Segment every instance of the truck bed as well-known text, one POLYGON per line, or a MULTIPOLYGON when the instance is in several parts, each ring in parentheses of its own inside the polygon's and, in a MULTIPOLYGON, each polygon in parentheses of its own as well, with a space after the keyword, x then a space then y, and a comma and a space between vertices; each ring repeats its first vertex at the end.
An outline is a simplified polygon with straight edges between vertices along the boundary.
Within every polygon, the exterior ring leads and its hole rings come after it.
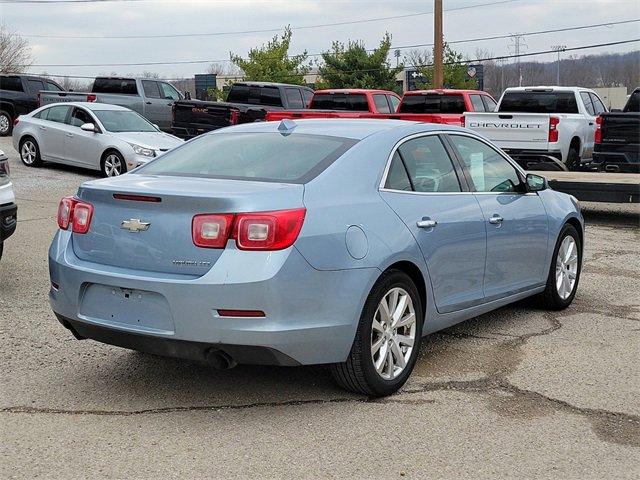
POLYGON ((640 203, 640 174, 630 173, 584 172, 554 171, 531 171, 546 178, 552 189, 573 195, 580 201, 619 203, 640 203))

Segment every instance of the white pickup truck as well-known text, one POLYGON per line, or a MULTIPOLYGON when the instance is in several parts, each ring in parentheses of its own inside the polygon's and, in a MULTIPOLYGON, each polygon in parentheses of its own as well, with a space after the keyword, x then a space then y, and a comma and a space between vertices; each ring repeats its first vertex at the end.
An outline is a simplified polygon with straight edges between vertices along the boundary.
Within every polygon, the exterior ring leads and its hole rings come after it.
POLYGON ((11 181, 9 177, 9 163, 6 155, 0 149, 0 258, 2 257, 4 240, 13 234, 16 228, 17 220, 17 207, 15 203, 15 199, 11 181))
POLYGON ((491 140, 509 154, 525 168, 532 169, 570 169, 591 158, 593 150, 597 116, 606 111, 606 107, 596 93, 588 89, 577 87, 518 87, 506 89, 497 105, 495 113, 465 112, 465 126, 482 134, 491 140))

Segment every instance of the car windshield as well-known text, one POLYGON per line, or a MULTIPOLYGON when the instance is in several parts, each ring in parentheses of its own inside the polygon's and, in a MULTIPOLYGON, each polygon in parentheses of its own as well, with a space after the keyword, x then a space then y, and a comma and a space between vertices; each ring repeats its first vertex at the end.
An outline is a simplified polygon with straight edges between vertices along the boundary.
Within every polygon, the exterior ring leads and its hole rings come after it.
POLYGON ((303 134, 251 133, 221 133, 202 136, 186 143, 182 146, 167 153, 145 166, 138 169, 136 173, 144 174, 219 178, 290 183, 305 183, 314 178, 358 141, 339 137, 303 134))
POLYGON ((153 132, 157 131, 156 127, 146 120, 146 119, 135 112, 131 111, 113 110, 93 110, 93 112, 107 131, 116 133, 121 132, 153 132))

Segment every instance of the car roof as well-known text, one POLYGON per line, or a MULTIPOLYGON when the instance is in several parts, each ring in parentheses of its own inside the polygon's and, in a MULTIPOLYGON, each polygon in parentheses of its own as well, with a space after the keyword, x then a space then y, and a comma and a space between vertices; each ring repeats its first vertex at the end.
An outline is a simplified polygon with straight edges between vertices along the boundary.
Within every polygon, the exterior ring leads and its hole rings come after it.
POLYGON ((461 94, 465 93, 476 94, 484 94, 488 95, 488 93, 480 90, 468 89, 426 89, 424 90, 418 90, 408 91, 403 94, 406 96, 418 95, 429 94, 461 94))
POLYGON ((233 84, 236 85, 241 85, 257 87, 288 87, 301 88, 305 89, 312 90, 311 88, 304 85, 297 85, 289 84, 274 82, 250 81, 240 81, 233 84))
POLYGON ((292 128, 290 133, 329 136, 361 140, 377 133, 394 131, 400 136, 405 134, 409 135, 414 133, 445 130, 458 131, 464 130, 459 127, 437 124, 399 120, 367 119, 299 119, 294 120, 248 123, 218 130, 210 133, 211 134, 234 132, 277 133, 282 131, 278 129, 281 125, 292 128))
POLYGON ((59 102, 55 103, 47 104, 46 107, 55 106, 66 105, 71 106, 82 107, 92 111, 102 111, 106 110, 121 111, 129 111, 130 109, 120 106, 111 104, 91 102, 59 102))
POLYGON ((343 89, 327 89, 317 90, 313 93, 318 94, 327 94, 340 93, 363 94, 369 93, 376 94, 380 93, 383 94, 393 94, 398 95, 393 92, 388 90, 376 89, 352 89, 347 88, 343 89))
POLYGON ((591 91, 590 89, 582 87, 572 86, 525 86, 523 87, 509 87, 504 91, 515 92, 530 92, 534 91, 538 92, 547 91, 561 91, 565 92, 586 91, 591 91))

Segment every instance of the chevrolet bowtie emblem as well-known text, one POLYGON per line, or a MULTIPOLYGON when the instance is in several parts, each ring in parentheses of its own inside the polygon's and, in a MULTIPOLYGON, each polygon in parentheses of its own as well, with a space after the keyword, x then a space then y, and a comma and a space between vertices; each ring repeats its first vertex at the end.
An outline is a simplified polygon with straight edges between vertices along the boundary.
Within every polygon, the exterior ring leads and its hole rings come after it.
POLYGON ((121 224, 121 228, 129 231, 135 233, 148 230, 150 223, 148 222, 141 222, 140 219, 133 219, 128 220, 123 220, 121 224))

